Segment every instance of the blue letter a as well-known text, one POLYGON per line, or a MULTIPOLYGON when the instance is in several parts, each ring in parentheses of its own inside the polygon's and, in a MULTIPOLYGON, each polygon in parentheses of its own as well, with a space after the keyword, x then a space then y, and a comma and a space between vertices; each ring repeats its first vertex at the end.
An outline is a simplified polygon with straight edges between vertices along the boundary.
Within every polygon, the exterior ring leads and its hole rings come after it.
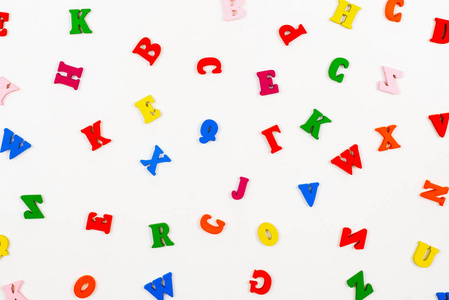
POLYGON ((305 199, 310 207, 312 207, 314 204, 319 184, 318 182, 314 182, 316 183, 304 184, 298 185, 298 187, 301 191, 305 199))
POLYGON ((155 298, 159 300, 163 300, 164 298, 164 293, 170 296, 170 297, 174 297, 173 296, 172 273, 170 272, 166 274, 161 278, 155 279, 154 281, 147 284, 144 287, 148 292, 152 294, 155 298), (164 285, 162 285, 162 278, 164 281, 164 285))
POLYGON ((0 153, 4 152, 11 149, 9 158, 12 159, 14 158, 26 150, 31 147, 31 145, 18 135, 14 135, 12 131, 7 128, 4 129, 4 134, 1 147, 0 149, 0 153))

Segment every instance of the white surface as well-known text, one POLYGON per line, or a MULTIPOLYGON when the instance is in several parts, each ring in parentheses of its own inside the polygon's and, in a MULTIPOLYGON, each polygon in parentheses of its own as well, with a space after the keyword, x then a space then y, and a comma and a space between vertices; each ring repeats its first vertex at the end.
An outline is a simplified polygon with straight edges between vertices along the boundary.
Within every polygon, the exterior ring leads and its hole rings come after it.
POLYGON ((225 22, 220 0, 125 1, 30 1, 2 0, 0 11, 9 12, 8 37, 0 37, 0 73, 21 88, 8 96, 0 110, 0 129, 7 127, 31 143, 33 147, 11 161, 6 153, 0 154, 1 185, 0 233, 10 238, 9 256, 0 258, 0 286, 24 279, 21 291, 29 299, 76 299, 72 286, 81 275, 90 274, 97 280, 97 287, 90 299, 154 299, 142 286, 172 271, 175 299, 355 299, 355 290, 348 287, 345 281, 361 270, 375 291, 368 299, 436 299, 435 292, 449 291, 446 275, 449 264, 448 207, 419 197, 426 179, 443 186, 448 185, 449 142, 438 136, 427 115, 449 112, 447 75, 449 46, 431 43, 435 17, 449 19, 449 3, 440 0, 406 1, 401 23, 388 22, 384 14, 385 1, 352 1, 362 7, 350 30, 330 21, 338 4, 337 0, 312 1, 284 0, 245 1, 246 16, 239 20, 225 22), (363 167, 351 176, 329 163, 331 159, 355 143, 359 145, 363 167), (84 69, 79 90, 53 83, 59 61, 84 69), (351 246, 338 248, 342 228, 347 226, 354 230, 369 229, 365 250, 357 251, 351 246), (401 70, 405 76, 398 81, 400 96, 377 91, 377 81, 383 80, 382 65, 401 70), (162 54, 153 66, 131 51, 143 36, 162 46, 162 54), (429 269, 418 268, 411 259, 420 240, 441 250, 429 269), (272 289, 264 297, 248 292, 253 269, 264 269, 273 277, 272 289), (153 249, 149 224, 168 222, 175 246, 153 249), (90 211, 114 215, 111 234, 85 230, 86 217, 90 211), (94 34, 70 35, 70 9, 92 8, 86 20, 94 34), (22 213, 27 209, 19 196, 29 194, 42 194, 44 220, 25 220, 22 213), (101 119, 102 134, 113 142, 94 152, 80 130, 101 119), (333 121, 322 126, 318 142, 300 128, 316 108, 333 121), (163 116, 147 125, 133 103, 150 94, 156 99, 154 105, 163 116), (256 72, 274 69, 280 94, 261 97, 256 72), (398 126, 393 135, 403 148, 378 153, 382 137, 373 129, 394 124, 398 126), (159 165, 154 178, 138 161, 150 158, 157 143, 173 161, 159 165), (196 73, 196 62, 207 55, 221 59, 223 74, 202 76, 196 73), (273 247, 265 247, 256 236, 259 224, 270 221, 279 231, 279 242, 273 247), (303 25, 308 33, 285 47, 276 31, 284 24, 303 25), (351 62, 341 85, 327 78, 329 65, 335 57, 344 57, 351 62), (217 141, 203 145, 198 142, 201 123, 210 117, 220 125, 217 141), (205 212, 227 223, 221 235, 213 236, 202 231, 198 222, 205 212), (283 131, 275 137, 284 150, 272 155, 261 131, 277 124, 283 131), (318 181, 320 185, 315 205, 310 209, 296 185, 318 181), (236 202, 230 197, 241 175, 250 179, 244 199, 236 202))

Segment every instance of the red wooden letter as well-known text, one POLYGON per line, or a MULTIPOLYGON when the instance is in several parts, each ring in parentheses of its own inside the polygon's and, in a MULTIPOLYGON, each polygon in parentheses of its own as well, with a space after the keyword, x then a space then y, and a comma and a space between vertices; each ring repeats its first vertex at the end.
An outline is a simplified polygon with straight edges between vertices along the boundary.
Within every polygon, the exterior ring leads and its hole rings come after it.
POLYGON ((436 18, 435 19, 436 22, 433 37, 429 40, 432 42, 441 44, 445 44, 449 42, 449 34, 447 34, 447 32, 449 21, 444 19, 436 18))
POLYGON ((282 149, 277 143, 274 137, 273 132, 277 132, 281 133, 280 129, 279 129, 278 125, 275 125, 261 132, 266 138, 271 148, 271 152, 272 154, 282 149))
POLYGON ((204 69, 205 66, 209 66, 212 65, 216 67, 212 70, 213 75, 214 74, 218 74, 222 72, 221 67, 221 62, 216 58, 212 57, 208 57, 200 60, 197 65, 197 70, 199 74, 204 75, 206 74, 206 71, 204 69))
POLYGON ((214 226, 208 223, 208 220, 212 218, 210 215, 206 214, 202 216, 200 223, 202 229, 207 232, 211 234, 217 234, 221 233, 226 223, 221 220, 217 219, 216 222, 218 226, 214 226))
POLYGON ((307 33, 302 24, 300 24, 297 30, 293 26, 289 25, 285 25, 281 26, 279 30, 279 34, 285 45, 288 46, 290 42, 302 35, 307 33))
POLYGON ((338 156, 331 160, 331 163, 337 166, 351 175, 352 175, 352 167, 353 165, 361 170, 362 166, 357 143, 349 148, 349 150, 345 150, 344 152, 340 154, 343 159, 342 159, 338 156), (351 152, 355 154, 352 155, 351 152))
POLYGON ((428 180, 427 179, 424 185, 424 189, 432 189, 431 191, 427 191, 420 194, 421 197, 437 202, 441 206, 443 206, 445 201, 445 197, 437 197, 444 195, 448 193, 449 189, 448 187, 442 187, 438 185, 432 183, 428 180))
POLYGON ((7 30, 8 29, 4 28, 4 22, 8 22, 9 20, 9 13, 4 12, 0 12, 0 36, 6 36, 7 34, 7 30))
POLYGON ((140 41, 137 45, 132 52, 138 54, 150 63, 152 66, 160 54, 161 52, 161 46, 158 44, 154 43, 152 44, 149 38, 145 37, 140 40, 140 41), (151 51, 155 53, 151 54, 150 53, 151 51))
POLYGON ((97 213, 93 212, 89 213, 87 222, 86 226, 86 230, 95 230, 102 231, 106 234, 109 234, 111 226, 112 219, 113 215, 104 214, 103 218, 97 217, 97 213))
POLYGON ((111 142, 111 140, 103 137, 101 135, 101 131, 100 127, 101 121, 98 121, 93 124, 93 126, 88 126, 80 131, 84 134, 85 134, 87 138, 92 146, 92 151, 94 151, 103 146, 111 142))
POLYGON ((434 126, 437 132, 440 137, 444 138, 447 129, 449 118, 449 113, 446 113, 442 114, 430 115, 429 118, 434 126))
POLYGON ((340 243, 340 247, 343 247, 353 243, 355 243, 354 248, 358 250, 364 249, 367 233, 367 229, 363 229, 359 231, 352 234, 350 233, 352 232, 350 228, 345 227, 343 230, 340 243))
POLYGON ((263 278, 264 281, 262 286, 259 288, 256 287, 258 283, 255 281, 251 280, 250 283, 250 292, 262 295, 266 294, 270 290, 272 282, 270 275, 265 271, 263 270, 255 270, 253 274, 253 278, 255 279, 259 278, 263 278))

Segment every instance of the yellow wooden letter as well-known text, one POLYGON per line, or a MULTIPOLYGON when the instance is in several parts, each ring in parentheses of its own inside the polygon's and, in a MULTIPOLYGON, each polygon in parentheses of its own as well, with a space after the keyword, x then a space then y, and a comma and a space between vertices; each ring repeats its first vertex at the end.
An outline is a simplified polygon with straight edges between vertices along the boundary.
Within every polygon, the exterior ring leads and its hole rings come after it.
POLYGON ((9 246, 9 241, 7 237, 3 235, 0 235, 0 257, 3 256, 7 256, 9 254, 7 250, 9 246))
POLYGON ((272 224, 268 223, 264 223, 259 226, 258 233, 259 238, 264 245, 268 246, 272 246, 276 244, 278 240, 278 232, 276 228, 272 224), (267 237, 269 233, 271 237, 267 237))
POLYGON ((426 268, 430 266, 435 256, 439 251, 438 249, 430 246, 420 241, 419 240, 418 245, 418 246, 414 254, 413 259, 416 265, 420 266, 418 267, 426 268))
POLYGON ((349 29, 352 29, 352 23, 357 13, 361 8, 361 7, 351 4, 345 0, 339 0, 339 5, 334 15, 330 20, 345 27, 349 29), (345 17, 343 21, 342 20, 343 16, 345 17), (347 10, 348 5, 349 6, 349 10, 347 10))
POLYGON ((138 107, 144 118, 145 123, 147 124, 153 121, 161 116, 161 113, 158 109, 154 109, 150 103, 154 103, 154 98, 150 95, 140 100, 135 103, 135 106, 138 107))

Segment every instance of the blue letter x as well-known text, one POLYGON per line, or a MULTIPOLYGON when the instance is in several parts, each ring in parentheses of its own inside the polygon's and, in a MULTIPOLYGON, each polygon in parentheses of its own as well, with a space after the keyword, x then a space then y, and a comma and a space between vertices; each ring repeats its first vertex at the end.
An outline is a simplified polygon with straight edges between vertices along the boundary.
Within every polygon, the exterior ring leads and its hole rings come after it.
POLYGON ((160 155, 164 153, 163 152, 159 147, 158 145, 155 145, 155 149, 151 159, 149 160, 143 160, 139 161, 141 162, 143 166, 147 167, 148 171, 154 176, 156 175, 156 170, 157 164, 165 162, 171 162, 171 159, 166 155, 160 158, 160 155))

